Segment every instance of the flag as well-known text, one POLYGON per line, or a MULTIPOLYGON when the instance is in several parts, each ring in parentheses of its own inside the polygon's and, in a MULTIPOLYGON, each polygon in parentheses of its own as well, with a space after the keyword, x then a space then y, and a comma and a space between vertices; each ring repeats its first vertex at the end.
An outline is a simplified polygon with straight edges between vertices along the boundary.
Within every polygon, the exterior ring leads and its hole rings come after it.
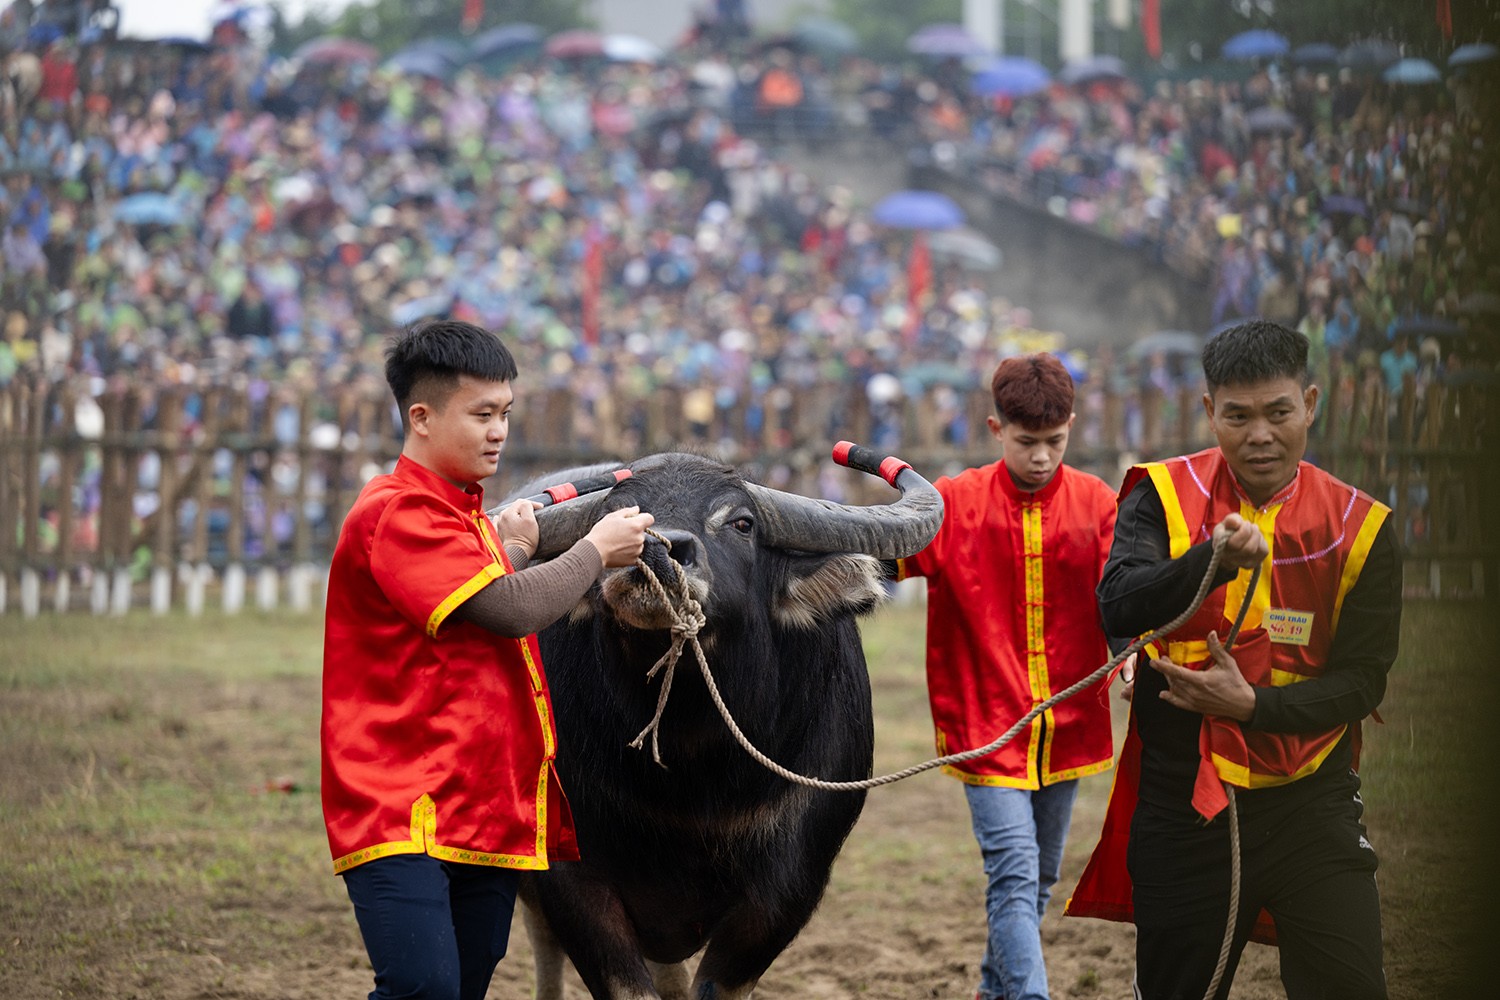
POLYGON ((919 231, 914 234, 913 244, 908 267, 908 312, 903 331, 903 339, 909 345, 914 342, 920 328, 927 301, 930 296, 932 281, 931 255, 925 234, 919 231))
POLYGON ((461 27, 463 33, 468 34, 473 33, 479 26, 483 17, 483 0, 464 0, 461 27))
POLYGON ((599 305, 602 288, 603 266, 603 234, 598 220, 591 220, 586 228, 582 266, 582 285, 580 299, 581 322, 583 339, 586 344, 593 345, 598 343, 600 331, 599 305))
POLYGON ((1162 47, 1160 17, 1160 0, 1143 0, 1141 17, 1144 42, 1147 54, 1153 59, 1160 59, 1162 52, 1162 47))

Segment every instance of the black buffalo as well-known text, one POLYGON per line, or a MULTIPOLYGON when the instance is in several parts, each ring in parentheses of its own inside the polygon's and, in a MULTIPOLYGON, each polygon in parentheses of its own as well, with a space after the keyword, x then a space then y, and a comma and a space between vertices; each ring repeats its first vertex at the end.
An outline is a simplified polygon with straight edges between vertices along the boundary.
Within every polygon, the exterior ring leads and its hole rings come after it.
MULTIPOLYGON (((608 572, 575 609, 539 636, 557 715, 559 769, 573 809, 582 859, 524 879, 522 893, 537 957, 539 999, 561 998, 561 952, 566 953, 595 998, 744 998, 806 923, 822 898, 836 854, 862 810, 864 793, 816 791, 772 774, 736 743, 714 707, 691 653, 680 660, 659 732, 662 764, 628 745, 653 716, 662 678, 645 676, 670 644, 671 618, 634 567, 608 572), (684 962, 701 950, 702 958, 690 983, 684 962)), ((634 504, 651 513, 671 548, 648 542, 646 560, 670 588, 681 571, 707 620, 698 636, 725 702, 752 743, 795 772, 832 780, 867 778, 874 758, 871 695, 856 617, 873 609, 884 595, 880 562, 924 548, 942 521, 942 501, 931 485, 909 469, 898 476, 903 497, 888 506, 845 506, 748 484, 734 469, 703 457, 674 453, 645 458, 631 466, 634 475, 613 489, 539 511, 539 560, 564 551, 606 511, 634 504)))

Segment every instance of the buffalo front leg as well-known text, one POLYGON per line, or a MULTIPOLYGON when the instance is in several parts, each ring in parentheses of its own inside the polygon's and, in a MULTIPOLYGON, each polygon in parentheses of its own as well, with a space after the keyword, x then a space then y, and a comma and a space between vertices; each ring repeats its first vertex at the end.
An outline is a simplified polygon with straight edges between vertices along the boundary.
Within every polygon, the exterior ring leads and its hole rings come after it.
POLYGON ((535 976, 535 1000, 563 1000, 563 969, 564 953, 563 948, 532 900, 527 900, 523 898, 523 918, 529 940, 532 945, 535 976))
POLYGON ((594 1000, 660 1000, 640 948, 635 929, 614 889, 572 863, 561 863, 537 879, 536 902, 550 932, 577 971, 594 1000))
POLYGON ((647 964, 652 976, 654 985, 662 1000, 692 1000, 690 976, 684 963, 663 964, 647 960, 647 964))

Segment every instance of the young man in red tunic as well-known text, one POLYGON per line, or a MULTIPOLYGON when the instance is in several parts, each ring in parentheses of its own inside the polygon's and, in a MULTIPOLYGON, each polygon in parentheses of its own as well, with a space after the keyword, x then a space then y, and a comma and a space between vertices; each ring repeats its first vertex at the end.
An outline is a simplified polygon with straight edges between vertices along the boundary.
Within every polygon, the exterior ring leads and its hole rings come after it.
MULTIPOLYGON (((1055 356, 1040 354, 1002 361, 991 380, 996 412, 986 423, 1001 449, 1001 461, 935 483, 945 502, 944 523, 927 549, 898 563, 899 577, 924 576, 928 582, 927 675, 938 753, 947 754, 986 745, 1012 726, 1034 706, 1090 673, 1110 658, 1094 595, 1110 546, 1116 509, 1113 491, 1100 480, 1062 464, 1073 420, 1073 381, 1055 356)), ((1110 710, 1097 691, 1084 691, 1041 715, 1000 751, 946 770, 963 782, 986 872, 988 934, 978 993, 980 1000, 1037 1000, 1049 995, 1038 927, 1060 867, 1079 778, 1112 766, 1110 710)))
POLYGON ((1141 635, 1160 627, 1190 606, 1219 540, 1224 546, 1212 592, 1184 626, 1150 647, 1150 667, 1136 674, 1130 724, 1099 844, 1068 906, 1068 914, 1136 922, 1136 996, 1145 1000, 1201 1000, 1212 981, 1227 928, 1233 873, 1227 797, 1233 789, 1240 835, 1240 895, 1226 969, 1214 996, 1227 998, 1241 949, 1251 935, 1280 944, 1282 982, 1289 1000, 1383 1000, 1385 993, 1375 855, 1363 827, 1357 761, 1360 721, 1379 705, 1397 651, 1401 610, 1401 564, 1388 507, 1303 460, 1319 390, 1308 382, 1307 338, 1272 322, 1250 321, 1220 333, 1204 348, 1205 407, 1218 447, 1137 467, 1124 480, 1115 542, 1098 591, 1103 619, 1112 636, 1141 635), (1245 620, 1232 650, 1222 645, 1248 598, 1245 620))
POLYGON ((573 548, 548 564, 525 568, 539 536, 531 502, 509 505, 492 526, 479 482, 495 473, 508 430, 516 365, 497 337, 468 323, 438 321, 411 328, 396 338, 387 351, 386 375, 401 412, 406 437, 395 470, 368 482, 345 519, 332 561, 326 612, 322 726, 322 800, 335 872, 344 877, 373 967, 376 987, 370 1000, 400 997, 481 1000, 508 941, 518 869, 545 869, 552 860, 577 858, 571 818, 554 770, 555 739, 549 695, 534 632, 573 607, 606 566, 629 566, 640 552, 651 516, 630 508, 607 515, 573 548))

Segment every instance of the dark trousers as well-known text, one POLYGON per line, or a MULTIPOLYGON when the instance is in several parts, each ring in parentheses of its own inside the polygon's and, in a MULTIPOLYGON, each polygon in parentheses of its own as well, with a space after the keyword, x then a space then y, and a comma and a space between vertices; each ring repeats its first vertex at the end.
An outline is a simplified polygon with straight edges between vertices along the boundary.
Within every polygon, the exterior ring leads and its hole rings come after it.
MULTIPOLYGON (((1238 958, 1263 907, 1274 919, 1281 959, 1281 977, 1289 1000, 1386 1000, 1375 855, 1364 833, 1356 778, 1336 793, 1282 808, 1250 812, 1241 816, 1241 899, 1229 963, 1215 997, 1227 998, 1238 958)), ((1133 818, 1128 858, 1137 928, 1136 997, 1140 1000, 1201 1000, 1211 980, 1228 920, 1231 862, 1226 812, 1206 826, 1194 816, 1168 815, 1140 805, 1133 818)))
POLYGON ((510 869, 446 862, 421 854, 404 854, 369 861, 346 872, 344 879, 375 974, 375 987, 368 1000, 482 1000, 496 966, 506 953, 517 886, 517 873, 510 869))

